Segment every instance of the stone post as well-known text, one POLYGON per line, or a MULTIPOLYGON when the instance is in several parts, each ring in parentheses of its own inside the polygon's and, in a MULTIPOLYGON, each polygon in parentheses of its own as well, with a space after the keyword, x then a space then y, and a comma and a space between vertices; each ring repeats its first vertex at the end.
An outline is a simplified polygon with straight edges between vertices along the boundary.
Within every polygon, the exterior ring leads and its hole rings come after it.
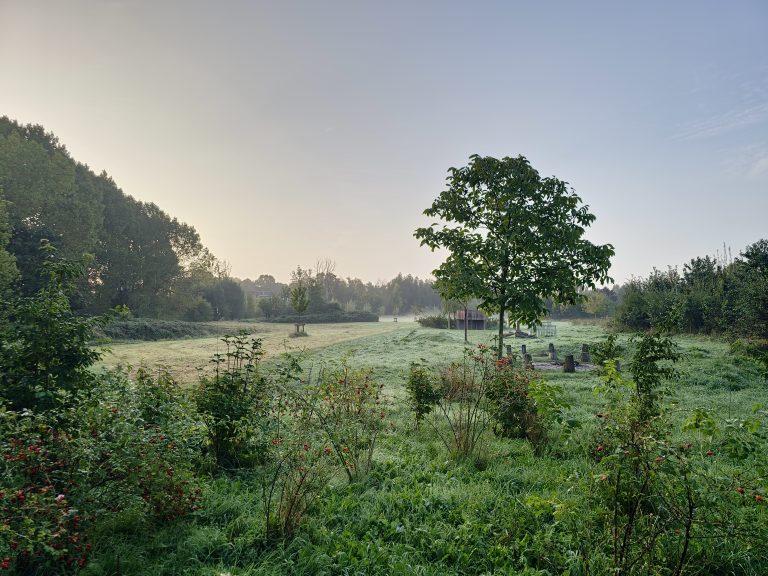
POLYGON ((555 347, 553 343, 549 343, 549 357, 551 361, 556 361, 557 357, 555 347))
POLYGON ((575 373, 575 366, 574 355, 566 355, 565 358, 563 371, 566 373, 575 373))
POLYGON ((591 358, 588 345, 586 344, 582 344, 582 347, 580 361, 583 363, 591 363, 591 358))

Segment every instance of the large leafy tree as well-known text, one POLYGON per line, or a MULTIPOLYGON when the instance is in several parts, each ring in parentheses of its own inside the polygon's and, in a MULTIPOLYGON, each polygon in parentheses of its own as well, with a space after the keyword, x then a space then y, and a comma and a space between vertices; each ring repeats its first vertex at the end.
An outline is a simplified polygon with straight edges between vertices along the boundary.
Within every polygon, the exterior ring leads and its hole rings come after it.
POLYGON ((40 126, 30 125, 22 126, 5 117, 0 117, 0 185, 7 201, 8 220, 12 233, 6 248, 13 256, 21 278, 14 288, 25 295, 35 294, 45 284, 37 272, 44 261, 39 249, 42 240, 47 240, 57 248, 62 256, 69 259, 78 259, 83 253, 92 251, 102 223, 102 206, 100 194, 89 186, 87 167, 75 163, 55 137, 40 126))
POLYGON ((512 324, 535 324, 547 313, 544 300, 550 298, 557 303, 574 303, 580 298, 579 289, 610 281, 608 271, 614 250, 611 245, 596 245, 583 238, 586 229, 595 219, 567 183, 553 177, 542 178, 524 156, 499 158, 472 155, 466 167, 448 169, 447 187, 423 214, 443 220, 416 230, 415 237, 433 250, 443 248, 450 252, 449 259, 433 272, 437 287, 447 296, 473 296, 480 299, 482 308, 499 314, 498 355, 502 355, 505 318, 512 324))

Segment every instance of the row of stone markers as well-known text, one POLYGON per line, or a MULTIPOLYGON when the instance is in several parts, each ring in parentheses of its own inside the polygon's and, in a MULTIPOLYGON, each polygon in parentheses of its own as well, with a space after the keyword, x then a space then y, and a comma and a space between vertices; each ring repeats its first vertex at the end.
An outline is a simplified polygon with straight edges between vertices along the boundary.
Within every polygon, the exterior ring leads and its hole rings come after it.
MULTIPOLYGON (((564 372, 569 373, 576 372, 578 366, 580 371, 593 369, 597 367, 592 365, 588 344, 582 344, 581 352, 579 362, 576 361, 573 354, 566 355, 561 363, 559 360, 554 344, 550 342, 548 352, 549 362, 542 363, 538 362, 534 363, 531 354, 527 352, 527 345, 521 344, 521 354, 524 364, 524 368, 532 370, 536 368, 547 369, 554 369, 562 366, 564 372)), ((507 356, 512 356, 512 345, 506 345, 507 356)))

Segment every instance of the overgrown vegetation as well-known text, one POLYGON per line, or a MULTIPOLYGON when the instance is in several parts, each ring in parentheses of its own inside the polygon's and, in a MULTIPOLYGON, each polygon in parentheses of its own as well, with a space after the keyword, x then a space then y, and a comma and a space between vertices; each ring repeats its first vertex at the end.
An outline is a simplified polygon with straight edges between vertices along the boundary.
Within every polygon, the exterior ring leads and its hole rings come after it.
MULTIPOLYGON (((765 408, 757 404, 765 384, 754 361, 713 340, 687 339, 677 349, 669 339, 645 334, 630 341, 619 335, 596 347, 606 361, 602 376, 527 371, 486 344, 465 346, 462 334, 407 326, 343 344, 354 348, 345 356, 339 347, 317 352, 313 358, 287 355, 265 359, 261 340, 243 333, 226 339, 194 389, 181 389, 164 370, 141 369, 132 380, 120 372, 95 373, 87 369, 96 355, 88 346, 93 326, 74 315, 65 297, 79 269, 50 255, 40 290, 31 296, 4 300, 0 364, 0 467, 0 569, 17 574, 207 574, 366 573, 677 574, 763 574, 768 558, 763 544, 768 534, 768 470, 765 408), (62 337, 37 345, 32 328, 54 322, 62 337), (627 374, 617 372, 611 358, 626 358, 627 374)), ((577 326, 572 333, 593 343, 600 331, 577 326)), ((545 350, 546 341, 529 339, 527 348, 536 356, 545 350)))

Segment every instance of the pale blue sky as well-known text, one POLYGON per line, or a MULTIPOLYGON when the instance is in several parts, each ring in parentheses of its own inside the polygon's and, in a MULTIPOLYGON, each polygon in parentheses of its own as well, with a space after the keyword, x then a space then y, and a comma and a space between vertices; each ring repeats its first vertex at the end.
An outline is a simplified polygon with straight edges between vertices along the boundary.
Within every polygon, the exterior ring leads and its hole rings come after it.
POLYGON ((318 257, 336 260, 338 274, 372 280, 388 280, 399 272, 425 276, 441 261, 411 237, 415 227, 429 223, 421 214, 443 188, 447 167, 465 164, 470 154, 526 156, 541 173, 569 181, 597 217, 589 238, 616 245, 612 273, 617 282, 730 246, 736 252, 768 234, 768 7, 767 1, 521 2, 328 2, 0 0, 0 113, 25 123, 40 123, 59 137, 77 160, 109 173, 128 194, 153 203, 197 228, 204 242, 242 278, 269 272, 284 281, 296 265, 312 266, 318 257))

